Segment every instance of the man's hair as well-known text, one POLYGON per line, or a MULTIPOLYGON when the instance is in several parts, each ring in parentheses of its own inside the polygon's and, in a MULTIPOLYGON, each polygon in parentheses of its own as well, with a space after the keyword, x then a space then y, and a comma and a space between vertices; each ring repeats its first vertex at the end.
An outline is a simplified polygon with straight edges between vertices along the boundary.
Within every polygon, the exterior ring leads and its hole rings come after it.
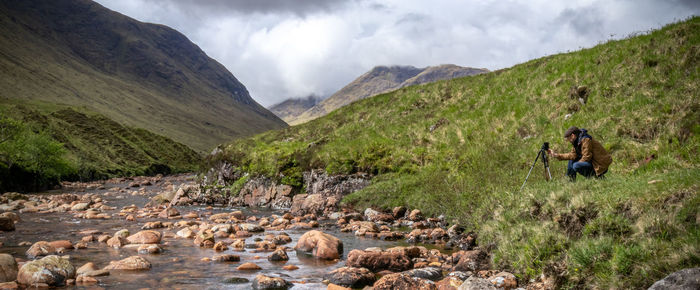
POLYGON ((578 127, 574 126, 572 126, 566 130, 564 134, 564 137, 568 137, 569 135, 574 134, 578 135, 581 131, 578 127))

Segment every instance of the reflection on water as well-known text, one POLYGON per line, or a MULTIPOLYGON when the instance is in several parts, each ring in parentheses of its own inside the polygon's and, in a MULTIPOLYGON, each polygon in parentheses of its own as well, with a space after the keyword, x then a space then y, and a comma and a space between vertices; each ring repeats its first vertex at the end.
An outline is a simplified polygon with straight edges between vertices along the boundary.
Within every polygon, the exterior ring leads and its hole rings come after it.
MULTIPOLYGON (((401 244, 397 242, 390 242, 356 237, 350 233, 341 233, 330 221, 325 223, 321 221, 321 230, 343 240, 344 248, 342 260, 338 262, 319 260, 302 253, 288 252, 289 262, 270 262, 265 258, 271 253, 254 253, 249 249, 242 252, 230 249, 222 252, 215 252, 211 249, 202 249, 193 245, 192 240, 172 237, 180 228, 156 229, 163 233, 172 233, 164 236, 161 243, 163 253, 155 255, 144 255, 152 264, 152 269, 148 271, 111 271, 109 276, 98 277, 100 287, 110 288, 135 289, 146 287, 155 288, 200 289, 251 289, 251 283, 237 284, 224 284, 223 280, 234 277, 245 278, 252 281, 257 274, 280 277, 295 284, 293 289, 311 289, 326 288, 321 282, 324 275, 336 268, 344 266, 347 253, 353 249, 364 249, 370 247, 388 248, 401 244), (241 256, 241 262, 219 263, 201 260, 220 254, 233 254, 241 256), (263 269, 255 272, 236 270, 236 267, 245 262, 254 262, 263 269), (296 265, 300 269, 289 271, 281 268, 286 265, 296 265)), ((116 215, 111 219, 103 220, 77 219, 70 213, 34 213, 19 214, 21 219, 14 232, 3 232, 0 239, 4 244, 0 252, 11 254, 15 257, 26 259, 25 253, 29 246, 19 246, 20 242, 27 241, 33 243, 38 241, 69 240, 75 243, 81 240, 84 230, 96 230, 110 235, 121 229, 126 229, 135 234, 145 222, 160 220, 169 221, 165 219, 140 218, 133 222, 129 222, 116 215)), ((92 261, 99 268, 106 266, 112 261, 126 258, 137 254, 136 248, 113 249, 102 243, 90 242, 87 249, 69 250, 64 254, 70 256, 70 261, 76 268, 92 261)), ((84 192, 101 195, 107 205, 117 207, 108 213, 117 213, 122 207, 132 205, 143 207, 148 201, 148 197, 128 194, 104 194, 108 191, 95 189, 84 192)), ((182 214, 192 211, 218 213, 241 209, 247 216, 254 215, 260 217, 284 212, 266 209, 234 208, 219 207, 207 210, 204 206, 177 207, 182 214)), ((293 247, 305 230, 286 230, 293 241, 285 246, 293 247)), ((264 238, 265 234, 276 234, 280 231, 266 231, 247 238, 245 243, 253 243, 256 238, 264 238)), ((161 189, 157 186, 148 186, 146 190, 152 192, 151 196, 161 189)), ((124 189, 128 184, 108 184, 107 188, 118 186, 124 189)), ((73 193, 57 190, 45 194, 73 193)), ((81 286, 72 286, 72 288, 84 288, 81 286)))

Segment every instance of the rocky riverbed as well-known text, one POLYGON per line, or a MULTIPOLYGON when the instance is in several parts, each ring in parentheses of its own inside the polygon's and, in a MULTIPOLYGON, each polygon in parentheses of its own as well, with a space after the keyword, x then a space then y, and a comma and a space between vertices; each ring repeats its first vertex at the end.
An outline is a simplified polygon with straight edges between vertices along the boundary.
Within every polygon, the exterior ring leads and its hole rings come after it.
MULTIPOLYGON (((198 191, 192 175, 176 175, 111 180, 89 183, 67 183, 59 190, 35 194, 4 193, 0 198, 0 288, 42 286, 98 289, 102 288, 257 289, 335 289, 372 287, 379 289, 514 289, 519 286, 511 273, 490 269, 488 253, 477 246, 476 237, 439 217, 424 217, 418 209, 395 208, 392 212, 381 212, 369 209, 359 212, 345 209, 319 214, 292 214, 289 210, 197 204, 198 191)), ((544 288, 546 283, 530 283, 527 288, 544 288)))

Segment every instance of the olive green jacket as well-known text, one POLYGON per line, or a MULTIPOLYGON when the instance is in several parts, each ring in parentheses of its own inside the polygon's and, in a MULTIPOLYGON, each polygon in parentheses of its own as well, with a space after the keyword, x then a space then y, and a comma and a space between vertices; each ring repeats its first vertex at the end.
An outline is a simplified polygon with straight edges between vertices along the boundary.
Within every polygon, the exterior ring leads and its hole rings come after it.
MULTIPOLYGON (((612 161, 612 157, 599 142, 591 138, 583 138, 581 141, 581 159, 577 161, 589 162, 593 165, 596 175, 599 176, 607 171, 612 161)), ((558 154, 556 157, 560 160, 576 160, 577 156, 575 148, 572 148, 572 151, 568 153, 558 154)))

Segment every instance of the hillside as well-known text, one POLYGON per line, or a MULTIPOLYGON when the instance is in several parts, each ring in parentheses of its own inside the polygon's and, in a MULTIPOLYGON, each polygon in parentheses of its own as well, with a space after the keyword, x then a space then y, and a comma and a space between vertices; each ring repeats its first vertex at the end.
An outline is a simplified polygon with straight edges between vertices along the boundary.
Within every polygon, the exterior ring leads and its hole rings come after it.
POLYGON ((408 86, 472 75, 487 72, 489 71, 485 69, 479 69, 464 67, 453 65, 442 65, 438 66, 422 68, 417 68, 410 66, 378 66, 366 73, 362 75, 340 90, 318 104, 304 112, 288 118, 284 120, 291 125, 295 125, 303 123, 325 115, 341 107, 356 101, 403 87, 408 86))
MULTIPOLYGON (((34 191, 57 182, 56 177, 62 180, 84 180, 103 179, 118 176, 165 174, 181 172, 190 172, 197 169, 201 157, 187 146, 160 135, 155 134, 143 129, 123 126, 100 114, 80 109, 50 104, 33 104, 34 110, 25 104, 15 105, 8 103, 0 103, 0 112, 4 121, 8 118, 19 122, 34 132, 44 132, 49 138, 48 142, 57 142, 66 152, 66 168, 59 168, 58 176, 50 176, 46 172, 55 168, 27 168, 26 164, 22 164, 23 154, 35 154, 30 146, 37 142, 22 140, 24 136, 13 136, 6 142, 0 143, 0 171, 3 175, 0 179, 0 192, 11 190, 34 191), (19 151, 14 153, 12 141, 16 141, 19 151)), ((62 158, 61 153, 52 153, 50 157, 28 156, 30 163, 32 158, 62 158)), ((0 128, 5 129, 6 122, 0 122, 0 128)))
POLYGON ((312 95, 305 98, 292 98, 271 106, 268 109, 277 116, 286 122, 290 121, 297 116, 301 114, 314 106, 320 102, 322 98, 312 95))
POLYGON ((647 288, 655 281, 677 270, 700 266, 700 198, 698 194, 700 175, 700 98, 699 94, 700 46, 700 16, 646 34, 608 42, 588 49, 540 58, 499 71, 419 86, 406 87, 384 94, 358 101, 302 125, 265 133, 231 143, 214 160, 227 160, 240 171, 277 178, 284 183, 298 186, 298 172, 321 167, 330 173, 366 172, 374 175, 371 185, 344 198, 344 202, 361 210, 369 206, 386 209, 401 205, 417 208, 430 215, 444 214, 478 235, 478 244, 489 250, 493 267, 515 273, 522 282, 542 276, 561 288, 647 288), (611 152, 614 161, 605 180, 579 180, 573 184, 564 177, 566 162, 550 161, 554 181, 545 182, 539 161, 523 191, 519 189, 543 142, 550 142, 556 151, 569 151, 571 146, 562 139, 562 134, 571 124, 585 128, 611 152))
POLYGON ((283 121, 254 101, 244 86, 228 71, 180 33, 163 25, 143 23, 107 9, 89 0, 12 0, 0 2, 0 96, 18 100, 31 100, 86 107, 120 123, 141 128, 170 137, 199 151, 208 151, 217 144, 232 139, 286 126, 283 121))

